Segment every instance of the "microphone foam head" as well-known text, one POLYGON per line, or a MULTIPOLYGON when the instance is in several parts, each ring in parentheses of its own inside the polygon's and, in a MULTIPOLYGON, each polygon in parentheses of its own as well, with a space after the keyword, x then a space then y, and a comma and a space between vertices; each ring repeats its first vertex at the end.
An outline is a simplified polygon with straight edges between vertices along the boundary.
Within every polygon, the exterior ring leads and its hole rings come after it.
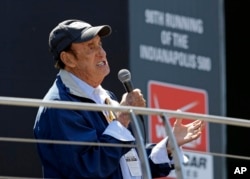
POLYGON ((132 80, 131 79, 131 75, 129 70, 125 69, 121 69, 118 73, 118 78, 122 83, 128 81, 132 80))

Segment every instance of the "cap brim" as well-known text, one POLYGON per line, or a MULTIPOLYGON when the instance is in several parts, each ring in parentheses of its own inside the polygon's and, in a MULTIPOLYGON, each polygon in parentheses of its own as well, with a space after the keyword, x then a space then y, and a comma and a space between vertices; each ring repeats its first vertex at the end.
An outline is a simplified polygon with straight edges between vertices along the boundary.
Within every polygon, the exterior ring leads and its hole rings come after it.
POLYGON ((103 26, 98 26, 90 27, 87 29, 83 31, 82 32, 81 36, 74 42, 84 42, 90 40, 96 36, 97 35, 99 35, 101 37, 105 37, 111 34, 112 30, 110 26, 106 25, 101 25, 103 26))

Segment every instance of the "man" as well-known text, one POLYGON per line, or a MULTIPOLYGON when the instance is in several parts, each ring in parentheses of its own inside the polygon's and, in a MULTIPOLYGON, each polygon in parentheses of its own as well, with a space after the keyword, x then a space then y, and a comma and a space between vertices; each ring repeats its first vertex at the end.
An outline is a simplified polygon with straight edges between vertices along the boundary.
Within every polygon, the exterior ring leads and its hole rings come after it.
MULTIPOLYGON (((58 24, 51 32, 49 38, 49 46, 55 60, 55 66, 60 69, 58 74, 54 83, 43 100, 69 101, 102 104, 104 104, 107 98, 113 105, 119 105, 113 93, 102 88, 101 84, 105 77, 109 74, 110 70, 105 52, 102 46, 102 38, 111 34, 111 27, 107 25, 97 26, 93 26, 83 21, 73 19, 69 19, 58 24)), ((91 178, 96 179, 100 178, 119 179, 141 178, 142 174, 140 166, 140 161, 135 149, 124 147, 116 147, 73 145, 45 144, 37 143, 38 152, 43 166, 43 174, 45 178, 91 178), (133 162, 133 167, 131 167, 131 159, 133 162)), ((114 119, 108 119, 108 114, 105 110, 104 112, 81 110, 70 110, 45 107, 40 107, 36 119, 34 126, 34 137, 40 139, 109 143, 122 144, 134 144, 135 139, 128 128, 130 121, 130 115, 125 112, 117 112, 114 119)), ((148 149, 149 159, 152 177, 158 177, 167 176, 173 168, 171 164, 169 145, 167 137, 153 148, 148 149)), ((177 120, 173 130, 179 146, 196 139, 201 135, 202 121, 197 121, 187 125, 182 125, 181 120, 177 120)), ((123 95, 120 105, 145 107, 145 100, 139 89, 135 89, 131 92, 123 95)))

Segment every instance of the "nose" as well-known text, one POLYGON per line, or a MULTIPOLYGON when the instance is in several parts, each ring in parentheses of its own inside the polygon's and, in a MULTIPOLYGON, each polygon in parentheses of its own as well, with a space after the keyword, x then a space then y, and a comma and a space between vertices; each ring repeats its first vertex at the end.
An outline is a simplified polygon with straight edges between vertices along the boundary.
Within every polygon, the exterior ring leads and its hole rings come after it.
POLYGON ((98 46, 98 55, 102 56, 106 56, 106 52, 103 48, 102 46, 98 46))

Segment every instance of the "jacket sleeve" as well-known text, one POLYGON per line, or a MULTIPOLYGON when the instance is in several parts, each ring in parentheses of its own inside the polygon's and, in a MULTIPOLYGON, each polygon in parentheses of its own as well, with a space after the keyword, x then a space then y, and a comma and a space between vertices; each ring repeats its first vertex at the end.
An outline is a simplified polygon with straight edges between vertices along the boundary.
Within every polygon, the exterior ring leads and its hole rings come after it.
POLYGON ((147 153, 149 157, 149 163, 151 171, 152 176, 153 178, 164 177, 168 176, 172 169, 173 171, 174 167, 172 159, 167 153, 166 146, 168 137, 167 139, 167 137, 164 139, 156 144, 151 144, 147 146, 147 153))
MULTIPOLYGON (((113 147, 109 147, 97 145, 84 145, 40 144, 38 145, 40 156, 41 154, 44 167, 49 166, 48 168, 53 168, 69 178, 106 178, 112 174, 119 170, 119 161, 122 155, 124 155, 131 148, 113 147)), ((70 141, 80 141, 94 143, 110 143, 129 144, 133 141, 122 141, 108 135, 102 134, 107 126, 101 113, 89 111, 78 111, 61 109, 45 108, 41 113, 40 119, 38 121, 35 128, 35 134, 36 138, 70 141)))

